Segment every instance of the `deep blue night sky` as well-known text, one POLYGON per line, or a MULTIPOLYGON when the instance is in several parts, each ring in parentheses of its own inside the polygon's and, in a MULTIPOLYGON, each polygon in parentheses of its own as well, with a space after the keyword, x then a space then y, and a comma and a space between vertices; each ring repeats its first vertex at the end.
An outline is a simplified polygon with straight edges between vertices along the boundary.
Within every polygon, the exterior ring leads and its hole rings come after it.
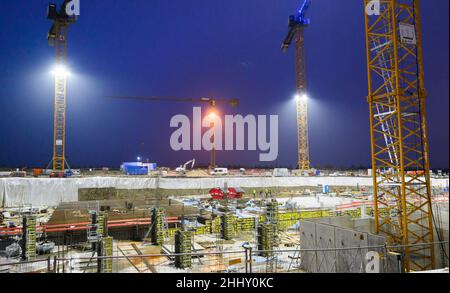
MULTIPOLYGON (((103 98, 108 95, 215 96, 241 98, 240 108, 222 110, 227 113, 280 115, 280 154, 274 165, 294 165, 296 161, 295 107, 292 98, 295 91, 294 53, 283 54, 280 47, 287 31, 287 18, 299 6, 300 0, 150 0, 105 1, 95 0, 81 0, 81 15, 77 24, 71 27, 69 33, 69 64, 72 75, 68 84, 67 157, 72 166, 119 166, 120 162, 134 160, 138 154, 160 165, 174 166, 194 157, 206 164, 209 159, 209 153, 173 152, 169 148, 170 118, 179 113, 191 115, 191 104, 118 101, 103 98)), ((311 158, 313 165, 370 165, 370 149, 365 52, 363 0, 315 0, 309 12, 312 23, 306 34, 308 85, 311 98, 310 115, 311 158)), ((50 73, 53 61, 53 49, 47 45, 46 35, 51 23, 46 18, 47 1, 0 1, 0 166, 45 166, 51 158, 53 131, 53 78, 50 73)), ((449 164, 449 33, 449 0, 421 0, 426 83, 429 94, 428 109, 431 162, 433 168, 448 168, 449 164)), ((218 162, 223 165, 253 165, 258 159, 258 152, 218 153, 218 162)))

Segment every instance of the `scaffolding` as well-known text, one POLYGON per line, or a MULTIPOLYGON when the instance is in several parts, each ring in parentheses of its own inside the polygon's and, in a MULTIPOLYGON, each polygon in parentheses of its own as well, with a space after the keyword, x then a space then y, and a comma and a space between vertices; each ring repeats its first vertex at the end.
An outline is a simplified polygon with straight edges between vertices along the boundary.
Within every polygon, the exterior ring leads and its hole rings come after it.
POLYGON ((175 257, 175 267, 180 269, 184 269, 192 267, 192 231, 177 230, 175 233, 175 253, 177 254, 175 257))
POLYGON ((278 207, 278 203, 274 198, 266 203, 266 223, 271 223, 277 225, 278 225, 279 216, 278 215, 279 211, 278 207))
POLYGON ((31 260, 35 258, 36 256, 36 216, 27 215, 23 217, 22 227, 23 225, 23 232, 22 239, 23 243, 22 248, 22 259, 27 260, 31 260))
POLYGON ((104 212, 90 211, 91 219, 91 223, 88 225, 87 230, 87 238, 88 242, 95 243, 101 240, 102 237, 107 237, 108 235, 107 218, 107 214, 104 212))
POLYGON ((268 224, 273 224, 273 226, 274 232, 273 230, 274 240, 272 240, 276 243, 278 238, 279 226, 280 223, 279 218, 279 206, 277 200, 273 199, 269 201, 268 201, 266 205, 265 223, 268 224))

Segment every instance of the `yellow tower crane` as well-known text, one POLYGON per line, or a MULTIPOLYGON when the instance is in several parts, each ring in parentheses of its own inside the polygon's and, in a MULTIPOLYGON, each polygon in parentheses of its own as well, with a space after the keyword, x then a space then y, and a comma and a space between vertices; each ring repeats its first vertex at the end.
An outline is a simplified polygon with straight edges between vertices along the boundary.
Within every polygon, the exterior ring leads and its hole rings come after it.
POLYGON ((49 45, 55 47, 55 68, 53 72, 55 80, 54 103, 54 128, 53 151, 52 160, 49 165, 52 165, 53 170, 59 172, 64 172, 67 163, 65 157, 65 139, 66 117, 66 106, 67 78, 68 72, 66 67, 67 51, 67 35, 68 27, 76 21, 76 16, 69 16, 67 13, 67 7, 70 1, 65 0, 58 12, 56 4, 49 4, 47 18, 53 21, 53 24, 48 34, 49 45))
POLYGON ((426 94, 422 53, 421 23, 418 0, 384 0, 376 1, 364 0, 366 12, 365 17, 368 75, 370 123, 376 231, 386 235, 391 243, 403 247, 400 251, 404 256, 404 271, 433 269, 435 265, 434 245, 425 243, 433 243, 433 219, 430 184, 428 140, 426 117, 426 94))
POLYGON ((306 12, 311 4, 311 0, 305 0, 299 9, 296 15, 289 16, 289 31, 287 36, 282 45, 283 50, 286 52, 294 39, 295 45, 295 55, 296 85, 297 89, 296 96, 297 121, 298 155, 298 168, 301 170, 306 170, 310 169, 309 139, 308 126, 308 98, 306 86, 306 73, 304 39, 304 28, 310 24, 310 20, 306 18, 306 12))

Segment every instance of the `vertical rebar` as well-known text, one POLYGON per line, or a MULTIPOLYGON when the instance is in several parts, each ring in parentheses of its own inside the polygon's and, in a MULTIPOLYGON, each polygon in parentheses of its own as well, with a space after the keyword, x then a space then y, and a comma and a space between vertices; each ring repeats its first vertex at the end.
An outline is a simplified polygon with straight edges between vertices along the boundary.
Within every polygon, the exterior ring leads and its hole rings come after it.
POLYGON ((56 273, 57 273, 57 268, 56 270, 57 266, 57 256, 54 256, 54 257, 53 272, 56 273))
POLYGON ((253 250, 250 246, 249 251, 250 258, 249 267, 249 272, 252 273, 252 260, 253 262, 252 251, 253 250))

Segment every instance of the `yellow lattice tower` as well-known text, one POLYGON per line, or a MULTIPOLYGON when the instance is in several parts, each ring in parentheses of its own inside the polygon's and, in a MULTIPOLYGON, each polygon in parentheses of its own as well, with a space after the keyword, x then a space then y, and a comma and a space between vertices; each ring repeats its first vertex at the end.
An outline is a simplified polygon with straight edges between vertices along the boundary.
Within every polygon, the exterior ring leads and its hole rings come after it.
MULTIPOLYGON (((393 244, 406 245, 402 250, 404 254, 404 267, 406 271, 434 269, 434 245, 416 246, 417 244, 434 242, 429 169, 429 159, 426 117, 426 93, 423 72, 421 29, 418 0, 380 0, 380 11, 365 14, 367 53, 370 119, 375 211, 376 231, 388 236, 389 241, 393 244)), ((375 2, 368 0, 364 0, 366 7, 375 2)))
POLYGON ((296 95, 297 122, 298 154, 298 168, 301 170, 306 170, 310 169, 309 142, 308 119, 308 102, 306 84, 306 64, 304 41, 304 28, 299 28, 295 37, 295 59, 296 81, 297 94, 296 95))
POLYGON ((54 72, 55 77, 54 104, 54 132, 53 147, 52 166, 54 171, 64 171, 67 163, 65 157, 66 121, 66 108, 67 86, 67 77, 68 73, 66 68, 67 54, 67 37, 68 27, 76 21, 76 16, 68 16, 66 13, 67 0, 65 0, 59 12, 55 4, 50 4, 48 12, 48 17, 53 23, 48 35, 49 45, 55 47, 55 64, 56 66, 54 72))

